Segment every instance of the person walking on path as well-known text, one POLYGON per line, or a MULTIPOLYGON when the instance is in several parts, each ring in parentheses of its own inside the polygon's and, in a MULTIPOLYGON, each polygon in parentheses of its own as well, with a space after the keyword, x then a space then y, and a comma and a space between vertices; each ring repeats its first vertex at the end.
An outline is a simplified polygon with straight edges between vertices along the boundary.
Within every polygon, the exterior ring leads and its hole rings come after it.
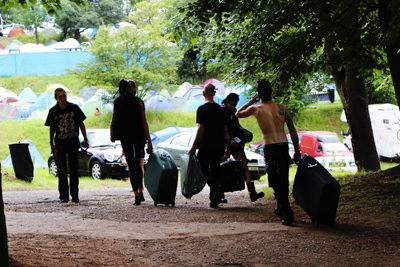
POLYGON ((289 153, 288 141, 284 129, 285 122, 289 130, 295 151, 294 160, 299 161, 301 157, 297 132, 294 125, 287 107, 279 103, 272 101, 272 88, 270 82, 265 79, 258 79, 256 83, 258 94, 253 95, 250 101, 241 107, 236 113, 237 118, 245 118, 254 115, 263 134, 264 148, 264 155, 267 167, 269 186, 273 188, 275 196, 277 200, 277 206, 274 213, 280 218, 283 225, 291 225, 294 219, 294 215, 288 199, 289 191, 289 167, 292 162, 289 153), (252 105, 258 101, 258 97, 262 98, 260 103, 252 105))
POLYGON ((246 156, 244 151, 245 147, 245 144, 243 140, 241 126, 238 119, 235 114, 236 112, 236 107, 239 100, 239 96, 235 93, 231 93, 222 101, 223 109, 224 109, 227 122, 227 126, 230 139, 230 151, 234 159, 242 161, 243 165, 243 169, 245 170, 246 182, 247 188, 252 202, 257 201, 257 199, 264 197, 264 192, 257 193, 255 189, 254 182, 252 182, 249 170, 247 164, 248 164, 246 156))
POLYGON ((45 125, 50 127, 49 133, 51 149, 53 153, 57 167, 57 171, 59 182, 59 197, 61 202, 66 203, 69 201, 69 194, 72 198, 72 202, 79 202, 79 191, 78 162, 78 151, 80 146, 79 139, 79 129, 80 129, 84 138, 83 146, 88 148, 88 141, 84 121, 86 117, 78 105, 68 102, 66 91, 62 88, 57 88, 54 92, 54 96, 57 102, 55 106, 50 109, 46 120, 45 125), (68 185, 67 156, 70 176, 70 182, 68 185))
POLYGON ((210 207, 217 208, 223 196, 224 189, 220 181, 221 174, 220 169, 220 165, 221 159, 224 154, 226 148, 227 154, 230 154, 229 147, 229 137, 227 128, 225 115, 222 107, 213 100, 215 93, 215 86, 211 84, 207 84, 204 89, 203 94, 205 98, 206 102, 198 108, 197 113, 196 121, 199 125, 194 142, 189 152, 191 155, 195 154, 196 149, 199 149, 197 156, 203 173, 206 177, 206 181, 210 188, 210 207))
POLYGON ((134 205, 140 205, 142 201, 145 201, 143 193, 143 171, 141 165, 141 159, 144 153, 144 147, 147 140, 147 152, 150 154, 153 148, 150 136, 148 124, 146 119, 144 102, 139 98, 135 96, 137 89, 136 83, 132 80, 121 79, 119 83, 119 97, 115 99, 114 106, 110 128, 111 141, 121 140, 122 149, 125 155, 129 170, 129 175, 131 184, 135 197, 134 205))

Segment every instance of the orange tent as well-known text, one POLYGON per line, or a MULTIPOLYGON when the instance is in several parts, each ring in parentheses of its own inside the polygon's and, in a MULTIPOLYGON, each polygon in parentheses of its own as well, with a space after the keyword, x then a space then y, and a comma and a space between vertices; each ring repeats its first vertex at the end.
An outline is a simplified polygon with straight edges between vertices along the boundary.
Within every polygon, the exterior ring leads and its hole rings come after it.
POLYGON ((21 35, 26 35, 26 34, 23 29, 18 27, 15 27, 9 32, 8 37, 10 37, 17 36, 23 34, 21 35))

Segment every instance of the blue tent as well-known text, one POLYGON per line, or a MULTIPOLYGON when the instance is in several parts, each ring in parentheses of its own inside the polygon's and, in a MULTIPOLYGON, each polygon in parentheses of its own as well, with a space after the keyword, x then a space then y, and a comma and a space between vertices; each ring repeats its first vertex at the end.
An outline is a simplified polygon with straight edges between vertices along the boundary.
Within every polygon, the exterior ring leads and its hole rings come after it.
POLYGON ((43 92, 45 93, 41 93, 38 98, 35 102, 37 109, 41 110, 45 110, 54 105, 55 105, 55 101, 56 102, 52 94, 51 94, 47 92, 43 92))
POLYGON ((19 93, 18 97, 22 100, 26 100, 29 103, 35 103, 38 97, 34 91, 30 88, 29 87, 24 89, 19 93))
POLYGON ((183 112, 193 112, 197 111, 198 107, 202 105, 202 104, 198 99, 193 97, 193 98, 188 99, 183 106, 181 110, 183 112))
MULTIPOLYGON (((34 164, 34 168, 44 168, 48 167, 47 163, 44 160, 40 153, 37 149, 33 144, 31 140, 23 140, 18 143, 25 144, 29 144, 28 148, 29 150, 30 155, 34 164)), ((12 159, 10 153, 5 160, 0 163, 3 164, 4 167, 8 168, 13 167, 12 159)))
POLYGON ((168 98, 162 95, 155 95, 148 98, 145 103, 146 109, 163 110, 173 110, 174 108, 173 104, 170 102, 168 98))
POLYGON ((195 97, 197 95, 202 95, 204 90, 203 87, 199 86, 195 86, 191 88, 181 97, 183 98, 190 99, 188 98, 195 97))

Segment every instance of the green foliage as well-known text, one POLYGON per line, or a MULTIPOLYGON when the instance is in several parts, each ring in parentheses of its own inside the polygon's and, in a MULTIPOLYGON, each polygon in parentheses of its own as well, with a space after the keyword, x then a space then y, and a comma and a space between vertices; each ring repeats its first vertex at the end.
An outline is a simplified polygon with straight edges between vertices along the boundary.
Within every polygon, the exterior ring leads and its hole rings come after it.
POLYGON ((114 33, 110 33, 106 28, 102 27, 99 31, 89 50, 93 53, 94 59, 87 63, 79 64, 80 70, 72 71, 75 74, 87 84, 98 86, 99 85, 104 86, 116 90, 119 80, 123 78, 130 78, 135 80, 138 86, 144 87, 140 92, 145 93, 146 90, 155 88, 159 89, 164 88, 169 84, 176 84, 176 61, 180 61, 181 55, 180 48, 167 41, 167 36, 160 36, 158 32, 143 31, 132 27, 125 27, 120 29, 114 33))
MULTIPOLYGON (((37 4, 37 0, 28 0, 30 1, 22 0, 1 0, 0 3, 0 8, 1 8, 7 11, 8 10, 15 7, 20 6, 25 9, 27 9, 29 5, 29 3, 33 4, 37 4)), ((62 0, 48 0, 44 1, 41 1, 41 3, 46 10, 49 15, 55 15, 56 11, 56 10, 60 10, 62 8, 61 1, 62 0)), ((87 3, 83 0, 68 0, 68 1, 77 5, 83 6, 87 3)))

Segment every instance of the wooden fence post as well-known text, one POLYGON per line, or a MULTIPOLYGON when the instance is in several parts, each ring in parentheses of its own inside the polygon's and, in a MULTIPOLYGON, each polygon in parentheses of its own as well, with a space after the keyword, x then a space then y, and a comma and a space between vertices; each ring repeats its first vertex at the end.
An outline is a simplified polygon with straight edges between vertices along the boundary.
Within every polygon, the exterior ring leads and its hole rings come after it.
POLYGON ((1 168, 1 164, 0 167, 0 266, 9 266, 9 260, 8 249, 7 236, 6 223, 4 211, 4 206, 2 194, 2 185, 1 168))

